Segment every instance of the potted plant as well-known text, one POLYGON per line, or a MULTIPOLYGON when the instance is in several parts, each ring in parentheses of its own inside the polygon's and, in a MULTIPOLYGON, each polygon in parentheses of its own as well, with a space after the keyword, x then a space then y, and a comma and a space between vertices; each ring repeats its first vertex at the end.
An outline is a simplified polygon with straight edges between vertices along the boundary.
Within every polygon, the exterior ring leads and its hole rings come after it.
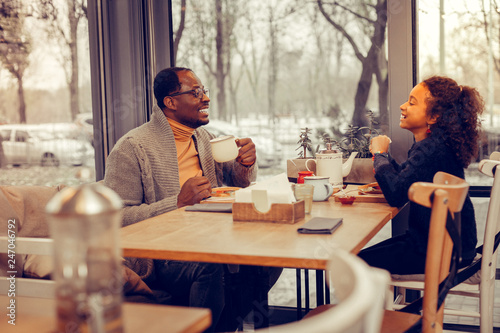
POLYGON ((297 142, 298 146, 295 151, 299 150, 298 158, 294 159, 287 159, 287 175, 290 180, 296 180, 298 177, 298 172, 308 170, 305 164, 309 157, 307 157, 307 152, 308 150, 313 158, 315 154, 312 148, 312 140, 310 139, 311 133, 311 129, 307 127, 301 128, 301 132, 299 136, 299 140, 297 142))
MULTIPOLYGON (((375 181, 373 174, 373 163, 369 149, 371 138, 379 134, 378 130, 373 127, 378 124, 375 119, 372 111, 366 113, 369 120, 369 126, 360 127, 349 125, 343 137, 338 141, 332 138, 325 132, 321 133, 320 137, 327 149, 339 149, 343 154, 345 160, 354 152, 358 152, 357 156, 354 160, 351 170, 348 176, 344 178, 344 182, 359 183, 369 183, 375 181)), ((291 159, 287 161, 287 172, 289 179, 297 178, 299 171, 307 170, 304 162, 308 159, 307 154, 308 149, 313 157, 309 157, 314 159, 315 153, 311 148, 311 129, 302 127, 296 151, 300 150, 298 159, 291 159)), ((317 145, 316 152, 320 151, 320 145, 317 145)))
MULTIPOLYGON (((379 124, 374 118, 373 110, 367 111, 367 116, 369 120, 369 126, 360 127, 349 125, 343 137, 338 144, 339 149, 343 152, 344 159, 351 155, 352 152, 358 152, 358 156, 354 159, 351 171, 347 177, 345 177, 344 182, 359 183, 365 183, 376 182, 373 173, 373 166, 372 155, 369 150, 370 141, 373 136, 379 135, 379 131, 374 126, 379 124)), ((325 146, 327 143, 325 140, 325 146)))
POLYGON ((367 116, 369 119, 369 127, 357 127, 350 124, 347 129, 343 139, 339 142, 339 147, 344 154, 344 159, 348 156, 353 152, 358 152, 358 158, 371 158, 372 156, 369 150, 370 141, 373 136, 379 135, 379 131, 373 127, 378 124, 374 118, 373 111, 367 111, 367 116))
POLYGON ((299 154, 299 158, 302 159, 306 159, 308 149, 310 151, 313 156, 314 156, 311 143, 312 143, 311 139, 309 138, 311 133, 311 131, 309 128, 305 127, 306 128, 301 128, 301 132, 297 144, 300 144, 299 145, 296 150, 300 149, 299 154))

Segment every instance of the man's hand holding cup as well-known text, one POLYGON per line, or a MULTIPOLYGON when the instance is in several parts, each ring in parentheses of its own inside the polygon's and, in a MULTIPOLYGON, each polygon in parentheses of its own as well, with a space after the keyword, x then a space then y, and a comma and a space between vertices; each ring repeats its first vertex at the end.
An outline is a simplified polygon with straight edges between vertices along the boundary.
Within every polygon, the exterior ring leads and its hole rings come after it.
POLYGON ((210 140, 212 152, 215 161, 221 163, 227 162, 236 159, 237 162, 247 167, 253 165, 256 160, 256 152, 255 145, 250 138, 237 138, 231 135, 226 135, 210 140))

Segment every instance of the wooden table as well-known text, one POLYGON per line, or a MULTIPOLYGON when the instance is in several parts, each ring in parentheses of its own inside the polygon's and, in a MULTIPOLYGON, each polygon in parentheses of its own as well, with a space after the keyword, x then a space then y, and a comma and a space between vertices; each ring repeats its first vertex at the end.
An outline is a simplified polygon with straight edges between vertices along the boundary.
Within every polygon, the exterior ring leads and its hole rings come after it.
MULTIPOLYGON (((231 213, 195 212, 179 209, 137 223, 123 228, 121 232, 121 244, 124 256, 146 258, 264 266, 288 267, 299 269, 308 269, 325 270, 331 254, 338 248, 357 254, 399 210, 384 203, 356 202, 352 205, 343 205, 331 198, 327 201, 313 203, 312 212, 301 221, 294 224, 280 224, 265 222, 233 222, 231 213), (332 234, 298 234, 297 229, 313 217, 343 217, 343 224, 332 234)), ((258 294, 255 299, 262 305, 259 316, 262 320, 261 327, 267 327, 269 314, 267 295, 258 294)), ((317 304, 323 304, 323 276, 316 272, 317 304)), ((301 290, 298 277, 297 300, 300 305, 301 290)), ((297 306, 297 318, 302 317, 302 308, 297 306)))
POLYGON ((330 255, 337 247, 357 254, 380 229, 398 213, 398 209, 390 206, 386 203, 356 203, 352 205, 342 205, 330 197, 329 201, 313 203, 312 213, 306 216, 304 220, 294 224, 280 224, 260 222, 233 222, 232 215, 227 213, 193 212, 178 209, 123 228, 121 232, 121 244, 124 256, 148 258, 205 262, 316 269, 325 269, 330 255), (323 235, 299 234, 296 229, 315 216, 326 217, 343 217, 343 224, 332 235, 323 235))
MULTIPOLYGON (((187 333, 202 332, 210 326, 211 322, 211 314, 209 309, 133 303, 124 303, 122 316, 124 325, 125 332, 135 333, 136 332, 145 332, 152 333, 156 332, 169 333, 187 333)), ((1 294, 0 302, 2 317, 0 321, 0 332, 6 333, 37 332, 54 332, 56 325, 56 304, 54 299, 46 299, 26 297, 16 297, 16 315, 15 326, 8 323, 9 318, 6 314, 6 308, 9 304, 10 298, 1 294)))

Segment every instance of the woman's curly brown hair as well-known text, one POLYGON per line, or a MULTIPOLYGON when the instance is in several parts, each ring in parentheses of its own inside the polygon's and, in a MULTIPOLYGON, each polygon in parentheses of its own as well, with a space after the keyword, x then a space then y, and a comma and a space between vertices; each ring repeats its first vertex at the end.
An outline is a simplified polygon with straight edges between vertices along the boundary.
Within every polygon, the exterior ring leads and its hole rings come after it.
POLYGON ((430 116, 438 115, 437 122, 430 127, 432 136, 440 136, 444 143, 454 151, 458 161, 466 168, 477 154, 478 148, 478 142, 480 126, 480 116, 484 109, 484 100, 476 89, 468 86, 459 86, 456 81, 447 77, 439 76, 433 76, 423 81, 423 83, 429 90, 432 96, 427 101, 428 106, 427 113, 430 116))

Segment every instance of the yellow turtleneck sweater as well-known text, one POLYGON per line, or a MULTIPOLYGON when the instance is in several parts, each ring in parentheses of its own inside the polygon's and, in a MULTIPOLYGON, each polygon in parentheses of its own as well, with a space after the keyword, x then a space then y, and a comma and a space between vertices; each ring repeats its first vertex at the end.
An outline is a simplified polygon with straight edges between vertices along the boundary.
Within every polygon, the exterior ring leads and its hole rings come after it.
POLYGON ((195 147, 194 141, 192 136, 195 130, 191 128, 173 120, 167 117, 167 119, 172 129, 174 135, 179 168, 179 180, 181 188, 188 178, 202 175, 198 153, 195 147))

